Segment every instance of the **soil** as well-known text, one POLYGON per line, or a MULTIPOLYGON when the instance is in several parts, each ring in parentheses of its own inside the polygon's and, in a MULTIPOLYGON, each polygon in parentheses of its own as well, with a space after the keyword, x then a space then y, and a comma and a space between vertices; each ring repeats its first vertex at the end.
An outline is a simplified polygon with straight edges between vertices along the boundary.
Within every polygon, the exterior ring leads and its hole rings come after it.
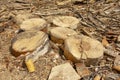
MULTIPOLYGON (((120 1, 114 0, 98 0, 93 3, 88 2, 90 1, 84 2, 79 2, 73 3, 71 2, 60 5, 57 4, 56 1, 60 1, 61 3, 61 0, 1 0, 0 3, 0 76, 0 80, 47 80, 49 76, 52 67, 70 61, 68 60, 67 60, 62 56, 56 59, 54 59, 54 55, 52 54, 47 54, 53 52, 49 52, 45 55, 40 57, 34 64, 36 69, 34 73, 29 73, 25 65, 24 60, 24 56, 16 57, 14 57, 11 53, 10 49, 11 43, 12 38, 16 35, 18 30, 19 30, 19 23, 18 25, 15 19, 15 16, 22 13, 30 13, 36 16, 37 17, 43 18, 50 22, 52 18, 51 19, 52 16, 63 15, 73 16, 78 18, 79 20, 80 18, 80 23, 76 31, 80 33, 96 39, 102 42, 103 37, 105 36, 107 41, 108 41, 112 48, 108 49, 109 48, 106 48, 111 54, 113 50, 115 52, 113 53, 120 55, 120 44, 117 40, 117 39, 120 34, 120 1)), ((116 72, 118 71, 112 69, 110 65, 113 65, 115 60, 116 56, 112 56, 106 53, 103 59, 100 59, 96 65, 91 67, 92 66, 88 66, 89 70, 93 73, 89 76, 93 76, 97 74, 104 75, 111 73, 109 74, 116 74, 111 76, 114 77, 110 80, 116 80, 116 75, 120 76, 119 74, 120 72, 116 72), (101 67, 102 61, 104 66, 102 66, 101 67), (100 69, 97 72, 96 69, 100 69), (108 65, 110 66, 105 66, 108 65)), ((91 78, 87 79, 84 78, 84 80, 88 80, 91 78)))

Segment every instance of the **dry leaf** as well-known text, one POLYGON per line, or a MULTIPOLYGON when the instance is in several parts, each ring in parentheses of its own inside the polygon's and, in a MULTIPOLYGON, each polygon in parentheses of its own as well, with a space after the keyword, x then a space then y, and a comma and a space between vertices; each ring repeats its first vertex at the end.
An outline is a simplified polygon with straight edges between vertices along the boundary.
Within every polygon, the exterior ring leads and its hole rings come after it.
POLYGON ((110 46, 109 45, 109 44, 105 36, 104 36, 102 40, 102 43, 104 47, 110 46))
POLYGON ((114 64, 113 69, 114 69, 120 72, 120 65, 115 66, 114 64))

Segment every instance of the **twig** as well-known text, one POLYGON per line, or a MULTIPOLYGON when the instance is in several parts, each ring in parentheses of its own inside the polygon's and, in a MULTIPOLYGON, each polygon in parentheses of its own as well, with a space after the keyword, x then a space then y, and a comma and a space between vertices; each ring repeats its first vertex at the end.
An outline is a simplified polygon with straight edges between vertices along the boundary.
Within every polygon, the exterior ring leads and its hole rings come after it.
POLYGON ((59 15, 57 14, 61 15, 59 14, 65 14, 69 12, 70 11, 66 11, 64 10, 61 9, 57 10, 50 10, 42 13, 40 12, 33 13, 36 15, 43 16, 55 15, 59 15))
POLYGON ((6 11, 6 9, 2 9, 0 12, 0 14, 5 11, 6 11))
MULTIPOLYGON (((77 15, 78 15, 79 18, 81 18, 81 22, 80 20, 81 24, 82 24, 89 27, 93 27, 94 25, 90 23, 88 22, 90 21, 88 21, 82 16, 80 12, 77 11, 74 7, 70 7, 72 12, 77 15), (82 22, 82 20, 83 20, 83 21, 82 22)), ((95 26, 95 28, 96 28, 96 27, 95 26)))
POLYGON ((111 67, 111 65, 109 64, 105 64, 107 65, 95 66, 91 66, 86 68, 96 68, 107 67, 111 67))
POLYGON ((22 3, 26 4, 28 2, 21 0, 17 0, 14 2, 18 3, 22 3))
POLYGON ((15 8, 15 10, 19 10, 28 9, 32 9, 29 7, 22 7, 20 8, 15 8))

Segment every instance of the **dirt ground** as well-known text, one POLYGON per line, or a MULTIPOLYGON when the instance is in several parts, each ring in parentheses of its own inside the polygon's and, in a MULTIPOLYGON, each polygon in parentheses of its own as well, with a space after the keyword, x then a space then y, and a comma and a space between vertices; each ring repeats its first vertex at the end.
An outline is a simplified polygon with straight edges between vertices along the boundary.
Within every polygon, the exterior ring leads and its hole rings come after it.
MULTIPOLYGON (((109 51, 110 55, 107 53, 105 53, 104 58, 97 63, 94 67, 88 66, 89 70, 93 71, 91 72, 93 73, 89 76, 93 76, 96 74, 104 75, 109 74, 113 75, 111 79, 104 79, 107 80, 116 80, 116 75, 118 79, 118 77, 120 73, 110 67, 110 65, 113 65, 116 57, 114 54, 120 55, 120 44, 117 40, 119 35, 120 35, 120 1, 118 0, 98 0, 93 3, 92 3, 88 1, 78 2, 73 3, 75 2, 64 3, 63 1, 65 0, 0 0, 0 80, 47 80, 49 76, 52 67, 66 62, 69 60, 66 60, 62 57, 59 58, 54 60, 53 55, 49 54, 42 56, 35 62, 35 65, 36 71, 32 73, 29 73, 24 63, 24 56, 18 57, 14 57, 11 53, 10 49, 11 43, 12 38, 16 35, 16 31, 19 30, 19 26, 15 20, 15 16, 23 12, 25 13, 29 13, 33 14, 37 17, 43 18, 49 21, 51 20, 50 16, 63 15, 67 15, 76 17, 80 20, 80 24, 77 29, 78 32, 83 34, 94 38, 102 42, 104 35, 106 39, 112 47, 113 48, 107 49, 109 51), (96 72, 95 72, 96 67, 100 71, 96 72), (59 4, 59 2, 62 2, 65 4, 59 4), (104 62, 103 66, 99 66, 104 62)), ((86 79, 84 78, 83 80, 91 80, 90 78, 86 79)))

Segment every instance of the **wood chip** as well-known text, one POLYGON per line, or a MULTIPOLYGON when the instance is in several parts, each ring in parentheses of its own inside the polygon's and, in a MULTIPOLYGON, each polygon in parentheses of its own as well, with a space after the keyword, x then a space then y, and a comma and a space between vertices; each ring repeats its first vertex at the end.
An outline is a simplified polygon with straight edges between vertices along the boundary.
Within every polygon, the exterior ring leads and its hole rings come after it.
POLYGON ((101 76, 100 75, 96 75, 94 79, 92 80, 101 80, 101 76))
POLYGON ((76 69, 78 73, 81 77, 84 77, 90 75, 90 71, 88 69, 85 65, 86 64, 80 63, 76 63, 75 66, 76 64, 76 69))
POLYGON ((67 16, 58 16, 53 19, 53 24, 57 25, 55 26, 64 27, 68 27, 72 29, 76 29, 78 27, 79 19, 75 18, 77 17, 67 16))
POLYGON ((30 18, 32 19, 28 19, 22 22, 22 24, 20 26, 21 29, 26 31, 27 30, 39 30, 37 31, 42 30, 47 27, 47 23, 44 19, 38 18, 30 18))
POLYGON ((39 46, 41 50, 43 46, 44 48, 44 46, 46 43, 47 41, 48 43, 48 35, 41 31, 27 31, 25 32, 19 33, 18 35, 13 38, 12 43, 11 49, 13 49, 11 51, 14 56, 18 56, 22 54, 26 54, 28 52, 33 52, 35 49, 36 51, 39 46))
POLYGON ((89 60, 88 61, 92 62, 92 58, 94 62, 95 60, 93 59, 97 59, 102 57, 103 56, 103 52, 104 48, 102 44, 98 41, 87 36, 77 35, 79 36, 70 37, 65 40, 64 45, 65 43, 64 54, 66 58, 71 60, 75 62, 80 61, 82 59, 91 59, 89 60))
POLYGON ((71 36, 78 34, 73 30, 68 28, 62 27, 57 27, 50 30, 50 36, 52 41, 56 43, 61 43, 59 44, 64 43, 64 40, 71 36))
POLYGON ((104 47, 110 46, 109 45, 109 44, 105 36, 104 36, 102 40, 102 43, 104 47))

